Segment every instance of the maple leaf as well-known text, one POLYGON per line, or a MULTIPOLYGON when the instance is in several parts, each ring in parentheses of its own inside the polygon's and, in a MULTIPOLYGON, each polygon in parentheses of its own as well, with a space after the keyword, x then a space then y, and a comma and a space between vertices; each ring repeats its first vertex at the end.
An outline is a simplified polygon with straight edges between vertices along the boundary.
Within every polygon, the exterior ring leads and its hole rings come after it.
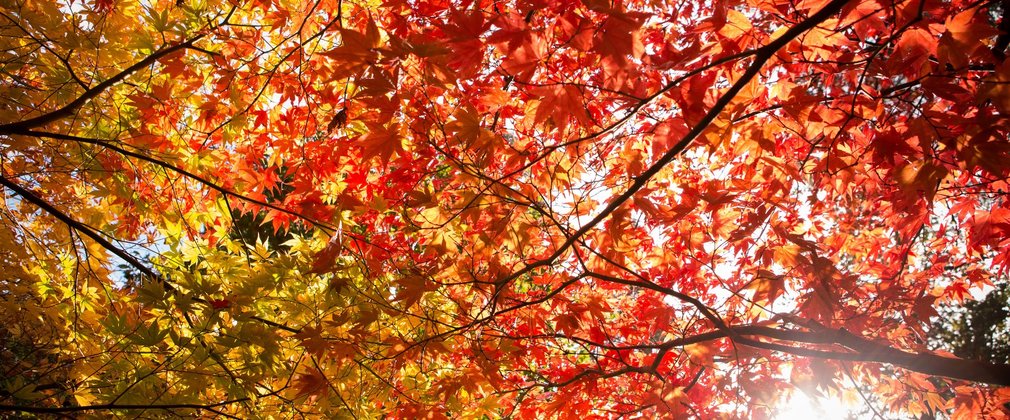
POLYGON ((718 354, 718 348, 716 344, 711 342, 709 343, 704 343, 692 344, 684 347, 684 351, 689 355, 692 362, 702 366, 711 366, 715 355, 718 354))
POLYGON ((784 276, 780 276, 766 270, 759 270, 754 280, 748 285, 748 289, 755 290, 752 299, 756 305, 770 305, 785 292, 785 280, 784 276))
POLYGON ((374 21, 370 19, 363 31, 354 30, 349 28, 340 30, 341 38, 341 45, 322 54, 333 59, 334 70, 337 74, 347 77, 356 75, 369 66, 377 62, 379 55, 378 48, 383 45, 380 32, 374 21))
POLYGON ((294 385, 297 396, 307 396, 311 398, 316 398, 324 396, 329 392, 328 379, 317 369, 313 369, 305 373, 297 375, 294 380, 294 385))
POLYGON ((932 200, 940 184, 940 181, 947 176, 948 172, 946 168, 929 162, 915 162, 903 166, 898 169, 897 178, 899 184, 905 191, 914 195, 923 194, 927 199, 932 200))
POLYGON ((641 37, 641 26, 648 15, 644 13, 630 13, 613 10, 606 10, 607 17, 598 33, 595 48, 609 65, 604 68, 614 68, 608 72, 612 75, 628 66, 631 59, 640 59, 644 51, 644 44, 641 37))
POLYGON ((505 57, 501 65, 503 70, 509 74, 523 78, 533 71, 547 53, 547 42, 540 34, 529 30, 528 24, 519 16, 515 14, 500 15, 494 23, 502 29, 493 33, 487 38, 487 42, 494 44, 503 50, 505 57))
POLYGON ((966 67, 977 51, 985 49, 982 41, 997 34, 993 27, 976 19, 977 9, 969 9, 947 18, 945 25, 945 30, 938 42, 937 53, 942 62, 949 63, 956 68, 966 67))
POLYGON ((581 323, 578 316, 571 314, 562 314, 554 317, 555 329, 568 335, 572 335, 578 332, 581 323))
POLYGON ((561 133, 569 126, 569 120, 574 118, 578 126, 591 126, 591 121, 583 106, 583 96, 574 86, 564 85, 552 86, 533 91, 541 96, 541 101, 538 105, 534 120, 538 124, 550 119, 561 133))
POLYGON ((926 72, 929 67, 925 65, 930 55, 935 55, 937 46, 936 40, 931 32, 927 29, 918 27, 913 27, 903 32, 895 46, 896 52, 889 59, 889 65, 899 68, 905 66, 904 68, 921 69, 913 76, 917 76, 926 72))
POLYGON ((95 11, 101 14, 105 14, 110 12, 114 9, 115 5, 115 0, 95 0, 94 7, 95 11))
POLYGON ((311 268, 307 273, 314 274, 322 274, 332 271, 336 266, 337 258, 341 253, 343 249, 343 239, 342 234, 338 233, 331 238, 323 249, 314 255, 311 268))
POLYGON ((991 100, 1003 113, 1010 112, 1010 82, 1010 78, 1006 72, 1010 67, 1010 62, 1004 60, 997 68, 996 72, 991 76, 985 78, 981 89, 977 90, 981 99, 986 99, 991 100))
POLYGON ((358 138, 358 142, 362 149, 362 160, 368 161, 376 157, 384 164, 389 162, 394 153, 404 153, 403 140, 399 132, 399 125, 394 123, 390 126, 371 126, 369 132, 358 138))
POLYGON ((215 300, 210 300, 211 307, 216 310, 220 310, 229 308, 232 304, 229 300, 225 299, 217 299, 215 300))
POLYGON ((424 278, 419 276, 406 276, 403 278, 398 280, 397 283, 399 286, 396 290, 396 300, 403 302, 404 307, 410 307, 419 301, 427 290, 426 286, 426 282, 424 278))
POLYGON ((322 337, 322 330, 320 326, 304 326, 294 337, 300 340, 302 345, 306 351, 319 357, 321 357, 329 350, 330 346, 329 342, 322 337))
POLYGON ((348 108, 344 107, 334 115, 330 122, 327 126, 327 132, 330 133, 335 129, 344 127, 347 123, 347 109, 348 108))
POLYGON ((969 245, 977 249, 987 243, 1000 243, 1010 237, 1010 209, 1001 207, 988 211, 981 211, 973 215, 974 222, 969 236, 970 240, 969 245))

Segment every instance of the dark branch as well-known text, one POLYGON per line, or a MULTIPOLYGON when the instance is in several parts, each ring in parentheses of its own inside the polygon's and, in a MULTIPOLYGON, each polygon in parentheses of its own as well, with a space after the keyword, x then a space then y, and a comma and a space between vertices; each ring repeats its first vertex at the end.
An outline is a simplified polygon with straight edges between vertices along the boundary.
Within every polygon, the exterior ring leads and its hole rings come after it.
POLYGON ((80 143, 97 145, 123 155, 145 161, 192 179, 226 196, 230 196, 298 218, 310 224, 321 228, 325 231, 332 233, 337 229, 333 226, 297 212, 260 200, 243 195, 228 189, 210 180, 171 163, 141 153, 128 150, 109 141, 98 139, 64 134, 29 130, 22 130, 11 134, 70 141, 80 143))
MULTIPOLYGON (((980 361, 946 357, 928 353, 913 353, 904 351, 857 336, 843 329, 825 329, 818 331, 787 330, 762 326, 739 326, 729 328, 741 336, 757 336, 798 343, 815 344, 838 344, 854 352, 840 352, 819 350, 789 346, 777 343, 752 340, 737 340, 743 345, 788 353, 800 356, 860 362, 873 362, 889 364, 924 374, 1005 386, 1010 386, 1010 364, 996 364, 980 361)), ((713 332, 664 343, 664 346, 680 346, 703 337, 711 339, 724 337, 724 331, 713 332)))
POLYGON ((113 244, 107 239, 90 227, 72 218, 68 215, 34 193, 13 182, 4 175, 0 173, 0 184, 6 187, 25 200, 37 206, 69 227, 85 235, 135 268, 151 278, 160 279, 159 275, 143 264, 133 256, 113 244))
POLYGON ((186 41, 164 48, 153 53, 142 60, 130 66, 108 79, 87 90, 76 99, 56 110, 25 120, 0 125, 0 133, 9 134, 43 126, 60 119, 72 116, 80 107, 112 86, 118 83, 127 77, 143 68, 151 65, 166 56, 190 47, 195 42, 204 36, 199 35, 186 41))
POLYGON ((21 406, 17 405, 0 405, 0 411, 46 414, 52 414, 102 410, 173 410, 180 409, 211 410, 215 408, 241 402, 249 401, 251 399, 247 397, 210 404, 102 404, 86 406, 46 407, 21 406))
MULTIPOLYGON (((727 327, 731 334, 724 329, 686 336, 660 343, 636 345, 609 345, 578 337, 559 335, 551 336, 610 350, 654 350, 665 351, 675 348, 726 338, 732 334, 736 342, 743 345, 805 357, 858 362, 882 363, 897 366, 914 372, 975 382, 1006 386, 1010 386, 1010 365, 989 363, 981 361, 946 357, 928 353, 913 353, 896 349, 853 334, 843 329, 822 328, 816 331, 787 329, 758 325, 739 325, 727 327), (836 345, 849 349, 836 351, 794 346, 797 344, 810 344, 822 346, 836 345), (777 341, 760 341, 756 338, 772 339, 777 341), (789 346, 783 342, 795 343, 789 346)), ((623 369, 621 373, 654 371, 654 366, 623 369)), ((586 375, 601 372, 593 370, 586 375)))
MULTIPOLYGON (((26 189, 15 183, 0 173, 0 183, 25 200, 37 206, 66 225, 90 238, 107 250, 122 259, 130 265, 151 279, 160 283, 168 291, 174 293, 178 292, 177 288, 152 269, 148 267, 121 248, 115 245, 92 228, 74 219, 31 191, 26 189)), ((266 325, 293 333, 297 333, 301 330, 256 316, 252 316, 249 318, 266 325)), ((207 304, 206 300, 199 297, 192 297, 192 301, 207 304)))
POLYGON ((699 122, 677 143, 670 148, 652 165, 640 174, 624 192, 610 201, 606 207, 591 220, 570 236, 548 257, 530 264, 503 279, 499 283, 507 282, 520 277, 540 267, 549 265, 563 254, 583 236, 608 217, 617 209, 630 199, 667 165, 688 148, 721 113, 744 87, 757 75, 766 63, 776 52, 798 36, 837 13, 850 0, 833 0, 822 9, 797 25, 792 27, 779 37, 757 50, 754 56, 754 60, 743 75, 725 92, 699 122))

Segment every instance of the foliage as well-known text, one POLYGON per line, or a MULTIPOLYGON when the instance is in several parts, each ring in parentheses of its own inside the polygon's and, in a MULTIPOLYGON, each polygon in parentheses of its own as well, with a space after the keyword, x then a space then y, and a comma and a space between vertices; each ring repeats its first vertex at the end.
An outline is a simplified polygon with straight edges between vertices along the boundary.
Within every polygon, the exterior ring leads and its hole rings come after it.
POLYGON ((959 357, 1002 363, 1010 363, 1010 326, 1007 321, 1010 317, 1010 283, 1004 282, 987 294, 982 300, 965 302, 964 308, 945 311, 946 318, 935 322, 933 332, 937 341, 950 348, 953 353, 959 357))
POLYGON ((0 182, 6 195, 0 219, 0 410, 44 414, 382 417, 767 417, 796 390, 864 402, 873 412, 909 416, 942 412, 960 418, 1006 415, 1010 366, 930 350, 928 328, 940 305, 962 302, 1010 269, 1009 141, 1010 10, 1004 2, 912 0, 683 1, 296 0, 9 0, 0 5, 0 182))

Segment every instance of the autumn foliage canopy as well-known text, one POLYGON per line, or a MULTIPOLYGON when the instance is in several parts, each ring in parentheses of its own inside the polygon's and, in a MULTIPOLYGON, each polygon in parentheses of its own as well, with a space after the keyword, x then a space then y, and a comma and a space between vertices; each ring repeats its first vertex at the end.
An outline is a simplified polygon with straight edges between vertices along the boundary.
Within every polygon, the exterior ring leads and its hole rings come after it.
POLYGON ((940 307, 960 304, 1005 279, 1010 269, 1010 59, 1010 1, 862 0, 571 1, 567 0, 6 0, 0 6, 0 175, 4 200, 0 222, 0 413, 163 417, 168 416, 417 418, 770 417, 797 392, 840 399, 874 415, 996 417, 1010 414, 1010 365, 958 358, 927 339, 940 307))

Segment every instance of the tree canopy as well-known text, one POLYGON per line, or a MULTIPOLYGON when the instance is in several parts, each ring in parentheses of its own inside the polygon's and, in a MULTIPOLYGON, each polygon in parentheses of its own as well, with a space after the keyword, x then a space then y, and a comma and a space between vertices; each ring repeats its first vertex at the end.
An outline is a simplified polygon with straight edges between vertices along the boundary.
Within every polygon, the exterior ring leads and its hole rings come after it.
POLYGON ((0 412, 81 415, 328 417, 771 417, 796 391, 842 398, 881 416, 993 417, 1010 414, 1010 367, 1005 360, 961 358, 929 344, 938 308, 962 304, 1007 278, 1010 261, 1010 59, 1010 1, 875 0, 558 1, 544 0, 7 0, 0 7, 0 177, 4 198, 0 221, 0 412))

